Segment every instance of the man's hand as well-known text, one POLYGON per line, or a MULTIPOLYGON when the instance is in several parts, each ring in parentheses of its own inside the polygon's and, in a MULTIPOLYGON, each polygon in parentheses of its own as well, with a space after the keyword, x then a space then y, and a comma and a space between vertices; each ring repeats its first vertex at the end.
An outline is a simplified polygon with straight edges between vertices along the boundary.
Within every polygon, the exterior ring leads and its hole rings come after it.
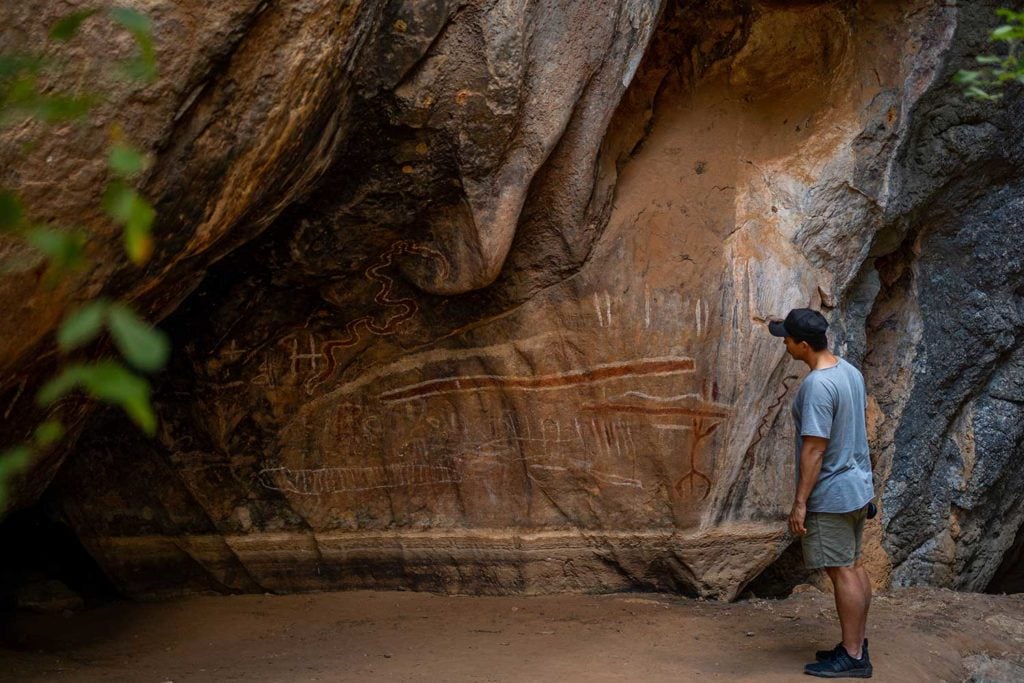
POLYGON ((803 536, 806 532, 805 524, 806 512, 806 504, 794 502, 789 518, 789 528, 792 533, 798 536, 803 536))
POLYGON ((806 533, 805 522, 807 510, 807 502, 816 484, 821 469, 823 458, 829 442, 826 438, 809 435, 805 435, 803 439, 799 462, 799 474, 793 506, 789 518, 789 530, 799 537, 806 533))

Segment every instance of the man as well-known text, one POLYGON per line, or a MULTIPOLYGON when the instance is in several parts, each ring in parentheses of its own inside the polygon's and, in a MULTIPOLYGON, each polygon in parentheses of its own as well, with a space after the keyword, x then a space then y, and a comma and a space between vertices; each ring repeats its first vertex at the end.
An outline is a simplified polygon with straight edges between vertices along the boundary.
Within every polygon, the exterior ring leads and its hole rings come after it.
POLYGON ((874 493, 865 422, 866 397, 863 377, 856 368, 828 351, 827 322, 819 312, 809 309, 792 309, 784 320, 769 323, 770 334, 783 338, 788 355, 809 365, 810 373, 802 382, 792 409, 796 429, 797 489, 789 520, 789 529, 801 538, 806 567, 813 569, 823 568, 834 586, 835 601, 842 632, 842 642, 830 651, 818 651, 817 661, 805 666, 805 674, 830 678, 871 678, 872 672, 865 634, 871 591, 869 576, 859 561, 864 520, 874 493))

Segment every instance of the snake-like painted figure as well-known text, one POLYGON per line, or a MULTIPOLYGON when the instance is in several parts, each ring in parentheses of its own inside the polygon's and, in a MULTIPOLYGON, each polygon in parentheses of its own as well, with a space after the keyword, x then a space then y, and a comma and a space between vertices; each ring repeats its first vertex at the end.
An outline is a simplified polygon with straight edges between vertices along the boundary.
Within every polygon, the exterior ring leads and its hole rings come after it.
POLYGON ((378 282, 380 286, 373 299, 375 303, 383 307, 397 310, 379 323, 373 315, 368 314, 351 320, 345 325, 343 338, 326 341, 320 350, 325 360, 324 371, 306 381, 306 388, 311 389, 329 379, 334 373, 337 367, 337 361, 334 355, 336 349, 354 346, 361 338, 360 327, 370 334, 377 336, 387 336, 395 333, 399 325, 411 318, 419 310, 415 300, 408 298, 392 298, 393 294, 394 279, 385 272, 394 264, 395 257, 401 254, 415 254, 436 259, 440 265, 442 278, 447 276, 448 264, 443 254, 431 248, 404 241, 397 241, 375 263, 366 269, 365 274, 368 279, 378 282))

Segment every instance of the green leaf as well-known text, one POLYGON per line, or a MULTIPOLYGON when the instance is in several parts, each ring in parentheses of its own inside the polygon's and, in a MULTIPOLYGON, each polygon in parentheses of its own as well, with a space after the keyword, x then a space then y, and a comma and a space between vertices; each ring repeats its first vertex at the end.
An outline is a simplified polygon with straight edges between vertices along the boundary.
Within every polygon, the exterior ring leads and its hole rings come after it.
POLYGON ((154 372, 164 367, 169 356, 170 348, 166 335, 142 320, 130 308, 122 304, 116 304, 109 309, 108 326, 117 347, 128 362, 140 370, 147 372, 154 372))
POLYGON ((100 332, 109 307, 109 302, 101 299, 89 303, 75 311, 62 322, 57 333, 58 344, 61 350, 65 352, 72 350, 94 339, 100 332))
POLYGON ((62 369, 58 376, 50 380, 41 388, 36 397, 37 404, 43 407, 49 406, 57 400, 71 391, 77 386, 82 384, 84 375, 89 366, 78 364, 73 364, 62 369))
POLYGON ((46 255, 50 261, 51 268, 59 271, 77 268, 84 260, 85 235, 75 231, 63 232, 40 226, 30 229, 26 234, 27 241, 46 255))
POLYGON ((116 143, 111 146, 108 156, 108 166, 115 173, 123 177, 130 177, 144 170, 148 164, 148 157, 129 145, 122 143, 116 143))
POLYGON ((19 197, 14 192, 6 190, 0 190, 0 232, 12 231, 18 228, 21 224, 23 212, 19 197))
POLYGON ((28 465, 31 459, 32 454, 30 449, 26 446, 18 446, 4 452, 0 457, 0 471, 11 473, 22 469, 28 465))
POLYGON ((121 64, 121 71, 127 78, 145 83, 150 83, 156 80, 158 73, 155 59, 143 53, 121 64))
POLYGON ((31 450, 25 446, 18 446, 0 454, 0 513, 5 512, 7 501, 7 485, 9 478, 28 467, 31 462, 32 456, 31 450))
POLYGON ((155 432, 156 420, 150 401, 150 387, 148 382, 115 361, 108 360, 92 364, 83 364, 67 366, 58 377, 45 384, 37 396, 37 402, 45 406, 51 404, 62 396, 77 388, 83 389, 93 398, 112 404, 120 406, 143 431, 151 436, 155 432))
POLYGON ((5 105, 10 106, 16 106, 25 104, 33 100, 38 96, 37 87, 37 74, 33 72, 27 72, 19 74, 7 84, 5 96, 5 105))
POLYGON ((134 206, 132 218, 124 227, 124 243, 125 249, 133 263, 138 264, 145 263, 151 257, 153 246, 150 229, 155 217, 155 211, 144 199, 134 206))
POLYGON ((94 96, 40 95, 32 94, 27 96, 21 95, 15 100, 11 101, 10 108, 12 114, 31 117, 46 123, 57 123, 75 120, 84 117, 99 100, 94 96))
POLYGON ((955 74, 953 79, 955 83, 963 85, 977 83, 981 77, 981 73, 978 71, 960 70, 955 74))
POLYGON ((42 94, 37 86, 37 76, 43 61, 35 61, 27 58, 9 61, 2 67, 13 72, 0 81, 0 113, 5 121, 20 117, 31 117, 50 123, 72 120, 84 116, 100 99, 95 95, 74 96, 60 93, 54 94, 42 94))
POLYGON ((63 438, 65 431, 61 422, 57 420, 48 420, 40 425, 35 431, 34 436, 34 440, 36 445, 41 448, 45 448, 50 446, 63 438))
POLYGON ((988 93, 977 86, 970 86, 964 93, 969 97, 983 101, 996 101, 1000 99, 1002 95, 996 95, 988 93))
POLYGON ((146 434, 151 435, 155 434, 156 420, 150 401, 150 387, 147 381, 115 362, 105 361, 95 365, 85 377, 85 387, 92 396, 103 401, 119 405, 146 434))
POLYGON ((0 56, 0 79, 8 79, 27 74, 37 74, 42 68, 45 60, 40 55, 22 54, 4 54, 0 56))
POLYGON ((990 40, 995 41, 1005 41, 1010 40, 1016 37, 1017 29, 1011 25, 1002 25, 993 30, 990 35, 990 40))
POLYGON ((27 238, 30 243, 45 254, 52 258, 60 253, 63 247, 64 235, 57 231, 42 227, 38 227, 29 231, 27 238))
POLYGON ((109 183, 103 199, 103 207, 108 214, 124 228, 123 236, 126 251, 130 259, 138 265, 147 261, 152 251, 152 241, 150 235, 150 230, 156 214, 152 206, 133 189, 120 180, 109 183))
POLYGON ((108 184, 102 199, 102 205, 105 212, 113 219, 120 224, 124 224, 128 219, 134 199, 134 191, 122 181, 117 180, 108 184))
POLYGON ((85 20, 94 15, 100 10, 93 8, 74 12, 60 19, 51 28, 50 35, 51 39, 64 41, 70 39, 74 35, 85 20))
POLYGON ((146 15, 127 8, 116 8, 111 10, 110 14, 113 19, 132 34, 138 49, 138 55, 122 64, 121 71, 129 78, 148 83, 156 79, 157 73, 156 53, 152 37, 152 22, 146 15))
POLYGON ((989 65, 995 65, 1002 64, 1004 58, 994 55, 982 55, 976 57, 976 61, 980 64, 989 65))
POLYGON ((130 8, 118 7, 109 10, 109 14, 112 19, 133 34, 150 35, 152 31, 152 22, 146 15, 130 8))

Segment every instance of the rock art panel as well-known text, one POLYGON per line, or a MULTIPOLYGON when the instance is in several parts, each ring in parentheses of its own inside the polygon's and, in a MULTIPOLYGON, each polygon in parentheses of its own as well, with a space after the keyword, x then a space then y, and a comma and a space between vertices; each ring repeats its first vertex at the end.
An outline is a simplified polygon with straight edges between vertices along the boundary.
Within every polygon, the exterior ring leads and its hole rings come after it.
POLYGON ((352 6, 351 50, 317 53, 327 4, 296 3, 253 14, 253 27, 279 36, 293 66, 314 70, 309 102, 300 79, 264 82, 237 56, 247 92, 202 90, 161 163, 196 175, 157 174, 154 187, 179 187, 177 203, 200 199, 182 248, 219 254, 249 239, 214 268, 167 323, 178 350, 156 393, 163 424, 158 442, 143 442, 106 414, 88 431, 50 493, 113 582, 129 595, 222 591, 406 588, 481 593, 650 588, 732 599, 792 544, 783 522, 793 496, 789 402, 804 372, 763 327, 796 305, 821 306, 832 319, 837 349, 864 367, 871 395, 870 423, 884 519, 868 536, 872 568, 900 584, 926 582, 976 589, 1013 578, 1001 559, 1020 555, 1020 504, 1011 461, 1018 449, 1018 260, 1011 257, 1024 155, 993 132, 1021 126, 1017 99, 982 113, 948 84, 950 64, 963 63, 985 24, 985 10, 930 3, 622 2, 428 2, 392 1, 352 6), (221 110, 253 117, 270 107, 273 135, 252 137, 226 174, 217 155, 187 156, 207 137, 220 150, 221 110), (960 354, 953 328, 972 325, 972 313, 949 315, 961 300, 973 301, 995 321, 973 336, 984 358, 960 354), (283 87, 282 101, 303 103, 294 120, 263 89, 283 87))
MULTIPOLYGON (((310 202, 335 215, 326 223, 306 219, 305 236, 346 224, 376 248, 412 232, 419 247, 401 256, 405 276, 426 290, 454 292, 487 285, 504 262, 526 191, 536 170, 551 157, 585 168, 592 165, 612 112, 629 83, 658 18, 659 4, 653 0, 611 0, 583 11, 580 3, 301 0, 276 4, 248 2, 230 10, 158 2, 139 7, 153 17, 162 77, 142 93, 92 74, 68 76, 71 83, 90 78, 113 89, 110 105, 97 111, 95 128, 77 137, 64 129, 22 159, 20 151, 35 129, 4 133, 5 185, 24 192, 31 208, 58 222, 86 225, 101 265, 55 294, 43 287, 37 262, 26 268, 24 250, 5 251, 4 292, 10 292, 11 311, 0 347, 0 373, 18 367, 18 377, 0 379, 0 401, 14 404, 15 424, 30 424, 40 417, 30 398, 52 367, 54 350, 48 335, 79 298, 100 293, 133 299, 146 315, 159 319, 168 314, 193 289, 208 266, 273 223, 281 212, 321 188, 310 202), (158 207, 157 252, 143 273, 122 262, 117 230, 103 221, 97 197, 102 189, 105 131, 116 118, 156 160, 142 187, 158 207), (445 256, 441 260, 421 258, 427 247, 445 256), (75 193, 67 193, 67 176, 75 176, 75 193)), ((3 9, 13 50, 41 44, 48 24, 73 7, 50 1, 30 12, 14 6, 3 9)), ((15 505, 28 504, 42 492, 65 454, 54 453, 14 490, 15 505)), ((327 265, 317 262, 315 247, 296 266, 331 278, 349 260, 330 253, 327 265)), ((97 26, 68 49, 84 64, 98 66, 83 56, 110 37, 97 26)), ((594 174, 573 178, 584 212, 594 174)), ((25 437, 13 428, 0 437, 5 445, 25 437)))
MULTIPOLYGON (((611 59, 582 59, 569 7, 499 4, 488 14, 472 3, 448 7, 434 21, 388 18, 388 41, 430 43, 419 62, 388 46, 372 79, 384 94, 356 106, 386 105, 390 124, 362 124, 375 144, 348 146, 308 200, 287 209, 267 236, 230 258, 169 323, 184 346, 159 395, 168 420, 160 445, 141 456, 176 473, 146 505, 159 524, 142 523, 129 486, 114 493, 127 510, 119 522, 97 520, 100 504, 88 494, 67 497, 66 508, 92 551, 128 593, 215 586, 228 590, 403 586, 473 592, 596 590, 643 586, 732 598, 790 545, 782 523, 793 494, 787 404, 802 374, 763 327, 766 320, 800 304, 836 308, 856 286, 874 235, 886 227, 885 208, 900 200, 894 174, 915 106, 931 86, 955 25, 955 10, 926 4, 897 8, 888 3, 757 5, 752 12, 723 1, 702 9, 667 7, 642 65, 636 47, 660 9, 639 3, 612 6, 593 48, 611 59), (520 60, 522 23, 542 22, 544 65, 520 60), (143 583, 159 563, 193 567, 183 582, 143 583), (207 522, 189 527, 176 520, 178 505, 207 522), (791 50, 770 38, 779 31, 798 42, 791 50), (501 127, 519 115, 531 120, 517 129, 501 127), (466 61, 465 44, 485 59, 466 61)), ((110 452, 110 434, 92 433, 58 485, 129 467, 110 452)))

